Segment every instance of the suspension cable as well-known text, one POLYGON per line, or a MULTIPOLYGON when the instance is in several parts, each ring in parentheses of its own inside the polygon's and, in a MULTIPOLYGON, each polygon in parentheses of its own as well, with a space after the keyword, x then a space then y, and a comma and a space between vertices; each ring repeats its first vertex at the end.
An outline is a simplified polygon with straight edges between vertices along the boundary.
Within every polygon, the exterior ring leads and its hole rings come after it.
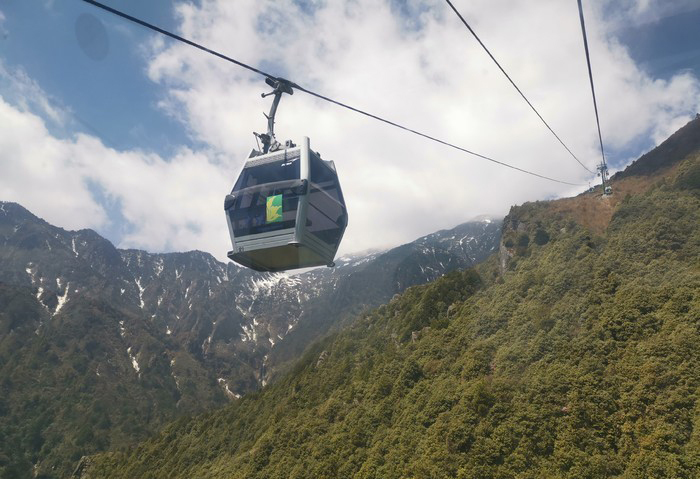
POLYGON ((508 80, 524 100, 535 113, 547 128, 574 159, 585 169, 590 173, 594 175, 594 172, 584 165, 578 158, 561 139, 544 119, 538 111, 532 104, 520 89, 482 41, 469 24, 456 8, 450 0, 446 0, 447 3, 469 31, 508 80))
POLYGON ((578 0, 578 6, 582 31, 585 52, 592 95, 596 119, 598 133, 602 158, 602 166, 606 168, 606 162, 601 131, 599 116, 592 72, 589 50, 586 33, 583 9, 581 0, 578 0))
POLYGON ((392 126, 441 144, 491 162, 526 174, 557 183, 573 186, 586 186, 582 184, 569 182, 553 178, 518 167, 486 156, 418 131, 346 104, 310 90, 290 81, 282 79, 208 48, 190 40, 120 11, 94 0, 82 0, 85 2, 125 19, 184 43, 255 73, 274 80, 282 80, 298 90, 320 99, 392 126))

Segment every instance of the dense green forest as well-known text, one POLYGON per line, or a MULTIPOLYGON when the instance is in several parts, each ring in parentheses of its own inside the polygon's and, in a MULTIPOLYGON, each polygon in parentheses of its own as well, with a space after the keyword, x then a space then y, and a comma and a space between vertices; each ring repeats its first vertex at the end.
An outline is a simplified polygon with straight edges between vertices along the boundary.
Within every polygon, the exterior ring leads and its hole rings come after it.
POLYGON ((700 156, 696 154, 648 180, 648 186, 627 194, 621 178, 608 224, 595 229, 577 220, 577 209, 613 200, 591 193, 563 209, 551 202, 530 203, 514 208, 505 220, 502 251, 474 270, 453 272, 428 285, 414 287, 382 307, 357 319, 351 327, 312 346, 287 377, 218 411, 176 422, 142 445, 82 460, 77 475, 83 478, 449 478, 693 478, 700 476, 700 156))
POLYGON ((183 354, 178 355, 179 369, 191 371, 181 393, 172 379, 168 358, 162 354, 162 345, 149 337, 138 344, 155 357, 141 375, 129 374, 133 369, 127 356, 122 362, 104 359, 116 356, 113 351, 122 348, 118 333, 113 334, 119 321, 131 320, 130 312, 113 308, 104 300, 89 298, 69 304, 70 314, 47 319, 42 331, 38 331, 39 321, 47 316, 29 289, 0 283, 0 431, 0 479, 66 477, 82 455, 131 444, 136 440, 146 438, 177 416, 226 404, 222 393, 219 401, 212 400, 206 374, 201 366, 183 354))

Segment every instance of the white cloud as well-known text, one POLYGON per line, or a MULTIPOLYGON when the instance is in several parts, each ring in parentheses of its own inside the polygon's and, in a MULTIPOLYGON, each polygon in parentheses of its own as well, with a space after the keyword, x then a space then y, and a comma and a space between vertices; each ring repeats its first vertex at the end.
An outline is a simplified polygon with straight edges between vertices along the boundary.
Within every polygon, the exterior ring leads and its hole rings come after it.
POLYGON ((4 200, 17 201, 34 212, 59 225, 69 228, 81 228, 86 226, 101 227, 106 221, 104 212, 92 199, 82 179, 81 168, 72 158, 72 144, 52 137, 41 118, 31 113, 19 110, 4 101, 0 100, 0 125, 12 125, 12 131, 7 134, 0 134, 0 163, 3 174, 0 183, 0 197, 4 200))
POLYGON ((20 68, 7 68, 4 63, 0 60, 0 86, 2 86, 2 94, 5 99, 15 104, 23 111, 32 111, 48 119, 55 124, 62 124, 68 121, 68 111, 64 108, 56 106, 56 99, 50 98, 36 82, 27 75, 25 71, 20 68))
MULTIPOLYGON (((200 9, 188 3, 179 7, 182 34, 249 64, 275 68, 301 85, 387 118, 517 166, 573 182, 586 183, 591 177, 567 154, 522 101, 451 11, 440 1, 411 2, 408 8, 423 7, 418 29, 406 28, 407 22, 386 1, 368 0, 314 4, 315 14, 307 15, 297 2, 205 1, 200 9)), ((395 244, 486 212, 502 214, 513 204, 571 192, 571 188, 512 172, 345 111, 299 92, 281 101, 276 132, 284 139, 311 136, 313 146, 338 165, 350 212, 350 225, 344 246, 348 250, 395 244)), ((599 160, 596 133, 576 5, 553 0, 539 2, 482 0, 455 4, 557 132, 592 170, 599 160)), ((171 90, 169 111, 176 111, 197 138, 232 156, 239 167, 246 152, 254 145, 250 132, 265 127, 261 112, 270 105, 258 95, 267 88, 262 81, 244 70, 182 45, 160 44, 149 70, 150 77, 171 90)), ((604 20, 601 13, 608 2, 587 13, 590 43, 605 140, 609 150, 622 149, 645 135, 661 141, 698 108, 698 79, 686 74, 664 81, 646 76, 611 35, 619 17, 604 20)), ((638 0, 617 10, 643 12, 658 8, 658 2, 638 0)))
MULTIPOLYGON (((320 93, 516 166, 584 185, 591 179, 548 132, 441 0, 411 1, 404 6, 420 16, 405 19, 385 1, 313 2, 310 16, 294 1, 204 0, 200 7, 187 3, 176 6, 182 35, 237 59, 284 76, 320 93)), ((185 124, 193 136, 209 146, 204 152, 182 149, 170 159, 135 151, 114 151, 87 134, 58 140, 45 125, 64 116, 29 77, 15 74, 12 95, 25 101, 0 101, 0 124, 14 126, 0 131, 0 167, 10 173, 0 178, 0 198, 20 202, 51 222, 68 228, 106 228, 112 220, 91 194, 88 184, 98 185, 111 200, 118 202, 131 227, 119 244, 157 251, 203 249, 222 258, 229 246, 222 202, 254 141, 252 131, 263 131, 270 99, 260 100, 260 94, 268 89, 260 77, 187 46, 157 39, 151 47, 152 56, 146 73, 168 93, 160 107, 185 124)), ((281 140, 310 136, 312 147, 336 162, 351 217, 342 252, 395 245, 484 213, 504 215, 512 204, 572 193, 572 188, 523 175, 382 124, 297 92, 281 101, 276 130, 281 140)), ((478 0, 454 2, 553 128, 590 168, 598 161, 597 137, 575 2, 548 1, 478 0)), ((608 2, 586 12, 604 138, 609 149, 623 149, 645 137, 662 140, 700 108, 699 80, 686 73, 664 81, 651 78, 636 66, 610 33, 619 27, 619 11, 654 10, 656 0, 645 10, 641 0, 627 4, 609 18, 601 15, 608 2)))
MULTIPOLYGON (((152 251, 175 251, 199 249, 211 252, 220 258, 225 258, 228 236, 223 213, 223 195, 230 186, 230 173, 217 162, 215 156, 206 151, 194 152, 183 148, 174 157, 166 159, 139 151, 118 152, 105 146, 96 137, 80 134, 71 138, 55 138, 47 128, 45 119, 26 108, 26 104, 12 105, 0 98, 0 124, 12 127, 0 130, 0 169, 4 172, 0 181, 0 199, 7 201, 16 201, 52 223, 70 229, 91 228, 104 231, 114 222, 90 190, 90 185, 96 185, 111 200, 121 204, 121 213, 132 227, 118 242, 118 246, 145 248, 152 251)), ((38 105, 51 105, 46 95, 26 76, 19 76, 14 79, 26 85, 17 87, 20 91, 31 92, 31 103, 38 105)), ((47 117, 62 117, 66 113, 52 107, 37 112, 47 117)))

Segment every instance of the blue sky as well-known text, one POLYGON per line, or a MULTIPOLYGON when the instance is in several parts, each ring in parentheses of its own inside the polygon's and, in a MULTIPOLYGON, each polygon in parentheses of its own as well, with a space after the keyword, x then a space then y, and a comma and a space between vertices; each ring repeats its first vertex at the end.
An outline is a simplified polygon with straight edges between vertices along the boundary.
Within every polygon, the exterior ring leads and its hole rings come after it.
MULTIPOLYGON (((165 115, 154 106, 161 94, 158 87, 145 76, 146 60, 137 46, 149 41, 153 34, 81 1, 1 0, 0 7, 6 18, 4 28, 8 33, 2 44, 2 56, 8 67, 20 67, 60 104, 71 110, 74 123, 64 131, 57 130, 56 134, 69 134, 76 129, 97 135, 109 146, 120 149, 139 148, 151 149, 168 154, 178 144, 192 144, 184 126, 165 115), (95 18, 104 24, 108 40, 108 54, 100 61, 93 60, 80 47, 75 27, 79 17, 85 14, 95 18)), ((169 29, 176 28, 171 2, 162 0, 130 1, 111 2, 119 8, 169 29)))
POLYGON ((664 78, 668 78, 681 70, 690 69, 696 77, 700 75, 700 8, 694 10, 683 11, 643 25, 630 27, 619 32, 619 38, 629 49, 631 56, 636 60, 654 76, 664 78))
MULTIPOLYGON (((141 148, 169 155, 178 145, 197 146, 183 124, 165 114, 156 105, 163 93, 161 88, 146 77, 147 57, 138 47, 159 35, 78 0, 56 1, 35 1, 1 0, 0 7, 6 17, 4 31, 13 33, 4 38, 2 54, 8 66, 20 67, 60 104, 67 106, 71 110, 74 123, 65 131, 56 130, 57 134, 69 134, 77 129, 99 136, 108 146, 120 149, 141 148), (81 48, 75 26, 82 14, 103 23, 108 42, 108 54, 101 60, 95 61, 81 48), (85 95, 86 90, 92 91, 94 95, 85 95)), ((667 78, 681 70, 690 69, 696 76, 700 75, 700 9, 687 11, 679 6, 681 12, 639 25, 633 25, 616 32, 618 38, 629 50, 631 56, 654 77, 667 78)), ((170 31, 177 31, 179 25, 174 15, 172 0, 124 0, 107 4, 170 31)), ((392 10, 403 16, 407 25, 417 28, 420 23, 417 16, 425 6, 411 2, 391 0, 392 10)), ((261 58, 257 65, 279 74, 285 74, 261 58)), ((315 8, 307 2, 295 2, 310 14, 315 8)), ((624 160, 627 151, 613 152, 612 163, 619 157, 624 160)), ((637 144, 628 149, 633 154, 637 144)))
MULTIPOLYGON (((228 242, 221 204, 253 142, 252 130, 261 131, 269 102, 258 95, 268 89, 260 78, 113 16, 79 0, 0 0, 0 93, 7 123, 0 135, 0 168, 14 172, 0 178, 0 200, 18 201, 52 223, 69 228, 92 227, 119 246, 162 251, 204 249, 223 259, 228 242)), ((364 0, 344 5, 318 1, 269 2, 208 0, 196 4, 160 0, 104 0, 108 5, 203 43, 233 57, 290 78, 313 89, 474 150, 532 170, 584 184, 593 179, 561 151, 441 0, 364 0)), ((298 94, 282 100, 278 128, 294 138, 308 134, 315 146, 337 162, 350 208, 350 228, 342 252, 391 246, 483 214, 503 215, 513 203, 575 193, 575 189, 546 184, 462 156, 298 94), (400 198, 407 212, 397 217, 386 198, 400 198)), ((603 128, 610 165, 619 169, 693 117, 699 106, 700 50, 700 8, 695 1, 585 1, 603 128)), ((553 127, 591 168, 596 164, 596 135, 575 6, 546 1, 534 8, 527 2, 467 0, 454 2, 553 127)))

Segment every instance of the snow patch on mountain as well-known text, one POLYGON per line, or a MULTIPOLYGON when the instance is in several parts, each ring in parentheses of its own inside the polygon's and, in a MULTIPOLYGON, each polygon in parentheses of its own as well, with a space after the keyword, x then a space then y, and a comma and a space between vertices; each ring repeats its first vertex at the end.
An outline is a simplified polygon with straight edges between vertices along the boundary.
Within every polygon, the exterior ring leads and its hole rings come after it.
POLYGON ((283 279, 287 277, 284 273, 274 273, 269 276, 251 280, 251 292, 254 297, 262 295, 266 295, 270 293, 271 289, 279 283, 283 279))
POLYGON ((245 335, 245 340, 241 334, 242 341, 250 340, 254 343, 257 343, 257 333, 255 329, 255 325, 251 324, 247 325, 243 324, 241 327, 245 335))
POLYGON ((127 353, 129 356, 131 360, 132 366, 137 373, 140 373, 140 367, 136 356, 131 354, 131 347, 127 347, 127 353))
POLYGON ((156 261, 155 268, 155 272, 156 276, 160 277, 164 269, 164 265, 163 260, 162 258, 158 258, 156 261))
POLYGON ((219 384, 224 390, 228 396, 234 399, 240 399, 242 396, 230 390, 227 380, 223 378, 218 378, 217 381, 219 384))
POLYGON ((134 279, 139 291, 140 307, 140 308, 144 310, 145 303, 143 298, 143 294, 145 290, 141 283, 141 278, 134 279))
MULTIPOLYGON (((57 315, 67 302, 68 300, 68 295, 70 287, 70 283, 68 283, 64 291, 63 295, 57 296, 58 302, 53 314, 54 316, 57 315)), ((59 287, 61 287, 61 281, 57 278, 56 280, 59 287)))
POLYGON ((179 378, 175 373, 173 369, 175 365, 175 358, 172 358, 170 362, 171 370, 171 376, 173 377, 177 390, 181 392, 180 386, 180 382, 179 378))

